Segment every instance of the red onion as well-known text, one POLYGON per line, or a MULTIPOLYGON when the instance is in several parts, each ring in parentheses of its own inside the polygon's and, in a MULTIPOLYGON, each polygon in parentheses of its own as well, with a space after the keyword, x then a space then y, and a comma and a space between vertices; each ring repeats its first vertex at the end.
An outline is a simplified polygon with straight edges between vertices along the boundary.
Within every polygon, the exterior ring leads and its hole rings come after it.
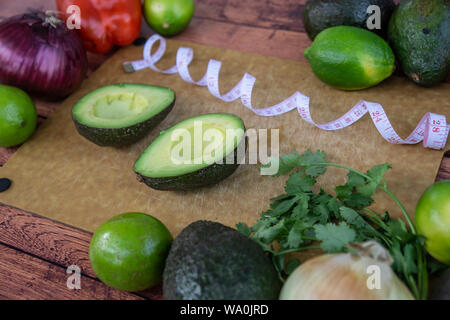
POLYGON ((77 89, 86 76, 88 66, 86 53, 81 40, 74 30, 69 30, 63 21, 50 13, 32 12, 9 18, 0 23, 0 79, 2 83, 19 87, 28 92, 37 94, 45 98, 52 99, 65 97, 77 89))

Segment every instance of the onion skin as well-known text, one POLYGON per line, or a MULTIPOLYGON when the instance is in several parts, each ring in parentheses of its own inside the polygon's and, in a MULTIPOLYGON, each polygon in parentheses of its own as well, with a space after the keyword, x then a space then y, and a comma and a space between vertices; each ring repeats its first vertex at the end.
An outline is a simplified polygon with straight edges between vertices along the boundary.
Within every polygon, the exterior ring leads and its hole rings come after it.
POLYGON ((343 253, 339 254, 325 254, 309 260, 299 266, 289 277, 282 288, 280 296, 280 300, 415 300, 407 287, 396 275, 390 267, 391 261, 377 260, 371 257, 354 255, 350 253, 343 253), (367 273, 367 267, 375 265, 380 268, 380 276, 381 280, 380 289, 375 289, 370 290, 367 285, 367 281, 370 274, 367 273))
POLYGON ((44 22, 48 16, 42 12, 29 13, 12 17, 0 23, 0 80, 4 84, 18 87, 30 93, 36 94, 50 100, 59 99, 67 96, 77 89, 85 77, 88 69, 88 63, 86 53, 81 40, 75 31, 67 29, 66 25, 61 20, 53 25, 44 22))

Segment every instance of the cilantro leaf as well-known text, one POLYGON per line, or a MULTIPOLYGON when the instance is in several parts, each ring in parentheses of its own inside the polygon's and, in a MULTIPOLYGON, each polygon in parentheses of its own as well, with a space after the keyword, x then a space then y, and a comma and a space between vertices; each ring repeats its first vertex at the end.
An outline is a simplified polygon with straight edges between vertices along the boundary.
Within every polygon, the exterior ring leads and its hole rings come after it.
POLYGON ((349 243, 355 240, 356 234, 354 230, 348 226, 346 222, 342 222, 338 225, 332 223, 328 223, 325 225, 315 225, 314 227, 316 238, 321 241, 320 247, 325 251, 330 253, 343 251, 345 246, 349 243))
POLYGON ((327 202, 328 209, 333 213, 333 214, 335 218, 339 218, 339 210, 341 206, 341 205, 337 199, 333 197, 327 202))
POLYGON ((299 245, 303 243, 302 230, 303 232, 304 226, 305 228, 304 224, 301 220, 297 220, 294 224, 289 232, 287 240, 287 247, 291 249, 299 247, 299 245))
POLYGON ((306 192, 311 192, 311 187, 315 185, 316 181, 316 180, 310 177, 306 176, 304 176, 303 172, 299 171, 292 174, 291 174, 286 182, 285 192, 288 194, 293 195, 306 192))
POLYGON ((301 157, 301 163, 304 167, 304 165, 323 164, 328 162, 327 161, 326 156, 324 151, 318 150, 314 153, 310 150, 306 150, 303 155, 299 156, 301 157))
POLYGON ((313 214, 318 218, 318 222, 322 224, 324 224, 330 220, 330 213, 326 204, 322 203, 318 204, 320 205, 315 206, 313 210, 313 214))
POLYGON ((278 162, 278 172, 273 176, 278 176, 288 174, 293 170, 299 167, 306 167, 305 171, 306 175, 315 178, 324 173, 325 173, 326 169, 323 164, 327 162, 326 156, 324 151, 317 150, 314 154, 310 149, 306 151, 301 156, 295 149, 292 153, 283 155, 279 158, 271 158, 268 164, 263 165, 262 168, 270 168, 275 161, 278 162), (317 166, 312 166, 315 164, 320 164, 317 166))
POLYGON ((342 201, 346 199, 352 195, 353 189, 348 185, 342 185, 344 186, 339 186, 335 187, 335 189, 336 197, 342 201))
POLYGON ((342 206, 344 207, 340 207, 339 211, 342 218, 349 224, 354 226, 359 229, 366 227, 366 221, 354 210, 350 208, 346 207, 342 206))
POLYGON ((284 200, 275 204, 273 204, 273 207, 271 213, 272 216, 280 216, 288 212, 296 203, 299 199, 298 197, 295 197, 290 199, 284 200))
POLYGON ((249 237, 251 233, 251 228, 246 225, 245 223, 240 222, 236 225, 237 231, 238 231, 242 234, 247 237, 249 237))
POLYGON ((408 242, 412 239, 412 235, 408 230, 403 220, 399 219, 397 220, 390 220, 386 223, 389 229, 389 233, 393 236, 392 237, 400 241, 404 242, 408 242))
POLYGON ((300 261, 297 259, 292 259, 286 264, 285 271, 286 274, 289 275, 300 265, 300 261))
POLYGON ((270 226, 266 226, 257 230, 253 235, 255 238, 264 243, 269 244, 273 242, 280 234, 284 229, 285 225, 284 224, 284 218, 274 225, 270 226))
POLYGON ((346 207, 341 207, 339 211, 342 218, 344 220, 350 225, 354 227, 358 231, 357 236, 357 240, 362 241, 373 239, 377 239, 378 237, 377 231, 373 227, 356 211, 350 208, 346 207))
POLYGON ((262 168, 270 168, 274 161, 278 161, 278 172, 273 176, 278 176, 287 174, 289 173, 300 165, 301 157, 297 152, 295 149, 292 153, 284 155, 283 155, 279 158, 273 159, 275 158, 271 158, 268 164, 264 165, 262 165, 262 168))
POLYGON ((372 181, 365 185, 358 188, 358 191, 362 194, 368 197, 372 197, 374 194, 377 187, 381 182, 383 180, 384 174, 392 167, 388 164, 380 164, 382 165, 377 165, 372 168, 368 171, 367 170, 367 175, 373 179, 375 181, 372 181))
POLYGON ((360 193, 356 192, 357 193, 352 193, 349 197, 343 200, 344 204, 348 206, 357 210, 360 210, 371 205, 373 203, 373 199, 360 193))
POLYGON ((322 166, 310 166, 305 169, 305 174, 308 176, 316 178, 317 177, 321 175, 326 172, 326 168, 322 166))
POLYGON ((347 176, 348 178, 346 185, 350 187, 350 188, 354 188, 366 184, 366 179, 362 176, 352 171, 350 171, 347 176))
POLYGON ((408 243, 402 247, 401 243, 399 241, 395 241, 392 246, 390 252, 394 260, 394 262, 392 266, 394 270, 401 274, 406 275, 406 274, 417 273, 418 268, 415 262, 416 258, 416 254, 415 247, 410 243, 408 243))

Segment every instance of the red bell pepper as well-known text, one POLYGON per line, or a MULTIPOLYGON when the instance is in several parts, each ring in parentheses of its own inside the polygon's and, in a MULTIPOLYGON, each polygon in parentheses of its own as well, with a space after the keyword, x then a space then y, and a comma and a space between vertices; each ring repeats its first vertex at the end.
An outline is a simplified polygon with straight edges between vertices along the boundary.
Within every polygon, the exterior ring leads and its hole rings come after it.
POLYGON ((105 53, 111 50, 114 45, 124 46, 133 42, 139 36, 142 16, 141 0, 56 0, 57 6, 64 18, 68 18, 67 8, 71 5, 76 5, 80 8, 81 18, 81 29, 78 30, 83 40, 86 50, 97 53, 105 53))

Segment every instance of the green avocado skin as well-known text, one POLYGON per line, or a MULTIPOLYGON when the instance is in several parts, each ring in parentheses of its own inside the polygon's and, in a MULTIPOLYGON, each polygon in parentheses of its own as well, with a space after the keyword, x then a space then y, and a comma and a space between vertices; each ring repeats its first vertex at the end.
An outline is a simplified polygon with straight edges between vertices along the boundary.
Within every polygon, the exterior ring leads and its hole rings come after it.
POLYGON ((450 1, 446 0, 431 0, 425 1, 409 0, 401 3, 394 12, 389 24, 388 39, 400 63, 402 69, 406 76, 419 85, 427 87, 438 83, 445 79, 450 70, 450 1))
POLYGON ((174 177, 160 178, 152 178, 143 176, 137 173, 138 180, 143 183, 152 188, 158 190, 181 191, 187 191, 203 187, 207 187, 218 183, 233 174, 239 166, 239 164, 213 164, 198 171, 191 173, 174 177))
POLYGON ((81 123, 72 115, 72 118, 78 133, 90 141, 100 146, 119 147, 127 146, 136 142, 143 138, 145 136, 160 123, 164 120, 174 107, 176 98, 174 98, 173 102, 167 107, 159 113, 151 118, 144 121, 128 127, 118 128, 99 128, 87 126, 81 123))
POLYGON ((174 241, 168 256, 163 274, 163 297, 168 300, 259 300, 278 299, 281 285, 274 267, 268 256, 264 252, 260 245, 231 228, 216 222, 204 221, 197 221, 186 227, 174 241))
POLYGON ((390 17, 395 7, 394 0, 342 0, 338 1, 334 0, 308 0, 305 5, 303 13, 303 21, 306 32, 312 41, 322 30, 330 27, 343 25, 359 27, 367 29, 367 20, 373 13, 367 13, 367 8, 371 5, 376 5, 380 8, 381 16, 381 29, 370 30, 384 37, 386 33, 390 17))
MULTIPOLYGON (((231 165, 226 163, 226 156, 222 161, 222 163, 215 163, 194 172, 182 175, 170 177, 153 178, 144 176, 135 171, 138 181, 142 182, 153 189, 167 191, 188 191, 204 187, 208 187, 216 184, 230 176, 239 168, 238 154, 238 150, 243 146, 237 146, 234 151, 234 161, 231 165)), ((247 137, 240 142, 245 144, 243 148, 247 148, 247 137)))

